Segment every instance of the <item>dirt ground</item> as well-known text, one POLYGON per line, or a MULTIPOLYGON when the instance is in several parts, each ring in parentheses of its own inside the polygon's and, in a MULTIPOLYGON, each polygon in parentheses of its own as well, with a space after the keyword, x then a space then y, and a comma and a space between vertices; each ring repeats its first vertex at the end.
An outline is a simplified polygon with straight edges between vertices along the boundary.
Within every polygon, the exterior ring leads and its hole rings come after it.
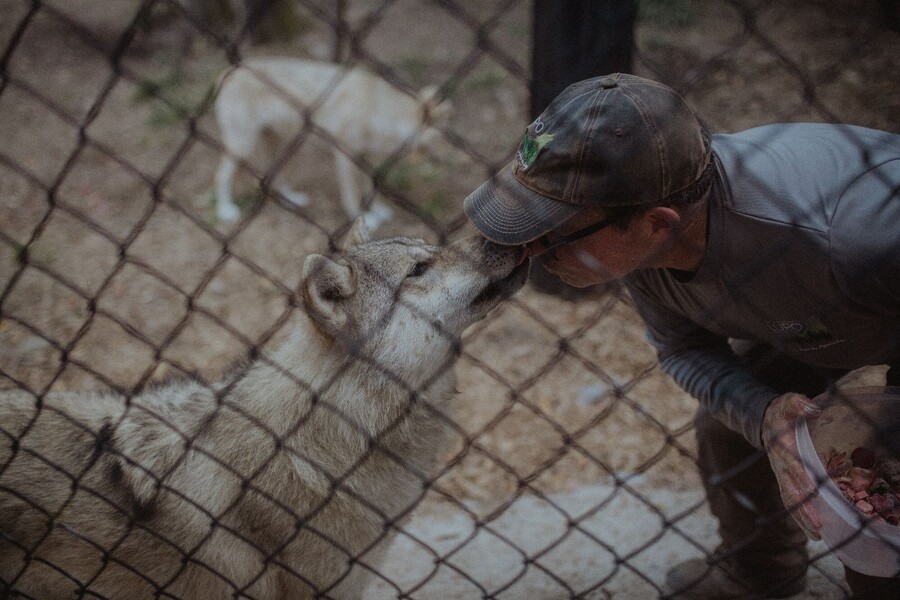
MULTIPOLYGON (((35 10, 27 0, 0 1, 0 386, 63 390, 114 386, 127 389, 188 372, 215 380, 252 348, 275 343, 305 256, 322 250, 348 222, 338 203, 330 151, 323 140, 306 139, 288 164, 290 180, 314 199, 308 208, 289 207, 255 192, 250 176, 241 180, 243 219, 233 224, 215 221, 212 192, 219 136, 207 99, 229 56, 221 42, 193 32, 179 12, 161 5, 125 38, 139 1, 51 0, 35 10)), ((586 486, 606 485, 618 490, 629 477, 640 477, 642 490, 697 491, 691 421, 695 403, 660 372, 635 312, 616 290, 601 290, 576 302, 564 302, 528 288, 467 332, 459 367, 459 405, 455 415, 461 434, 424 505, 427 512, 445 505, 487 522, 502 518, 519 498, 574 493, 586 486)), ((900 121, 900 34, 887 28, 874 0, 710 1, 644 1, 636 33, 635 73, 661 80, 681 91, 715 132, 731 132, 775 121, 840 121, 897 132, 900 121)), ((412 235, 438 242, 471 233, 460 208, 463 198, 511 155, 526 124, 527 78, 530 50, 530 2, 452 2, 348 0, 351 27, 368 31, 355 46, 363 61, 388 67, 403 86, 439 85, 454 103, 446 137, 426 154, 407 156, 389 170, 382 185, 397 214, 377 235, 412 235), (484 23, 488 50, 479 50, 474 28, 484 23)), ((244 55, 282 54, 329 59, 335 39, 320 13, 332 3, 311 1, 299 13, 299 35, 288 41, 239 47, 244 55)))

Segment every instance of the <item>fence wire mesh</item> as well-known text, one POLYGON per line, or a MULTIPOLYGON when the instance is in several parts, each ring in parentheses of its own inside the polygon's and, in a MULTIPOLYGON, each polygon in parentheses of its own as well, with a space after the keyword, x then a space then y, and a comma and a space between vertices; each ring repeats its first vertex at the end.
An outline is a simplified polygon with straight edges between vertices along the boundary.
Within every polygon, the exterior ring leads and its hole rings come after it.
MULTIPOLYGON (((434 270, 460 285, 491 286, 488 305, 503 294, 483 263, 509 264, 510 256, 463 240, 472 231, 461 209, 464 197, 510 160, 530 116, 533 7, 527 0, 468 2, 449 0, 124 0, 0 0, 0 412, 0 596, 32 598, 591 598, 664 596, 665 569, 683 558, 712 556, 719 540, 696 469, 695 402, 663 373, 630 298, 615 285, 599 286, 569 302, 527 287, 462 332, 451 297, 432 302, 426 285, 399 288, 393 269, 434 270), (302 77, 316 92, 300 99, 287 72, 251 66, 242 93, 253 101, 231 106, 232 141, 216 122, 217 102, 242 60, 286 56, 364 68, 371 78, 356 79, 342 71, 309 71, 302 77), (352 212, 362 210, 376 227, 373 238, 420 237, 435 245, 379 243, 369 257, 344 247, 352 212), (254 117, 288 109, 291 123, 276 122, 245 150, 254 117), (426 92, 431 131, 419 131, 418 101, 426 92), (367 279, 346 278, 344 264, 353 264, 367 279), (357 313, 330 312, 343 300, 357 313), (233 193, 232 213, 222 206, 224 194, 233 193)), ((898 13, 889 1, 643 0, 636 7, 632 72, 674 86, 716 132, 732 132, 771 122, 843 122, 895 132, 900 121, 898 13)), ((849 596, 840 564, 825 544, 810 545, 809 594, 817 599, 849 596)), ((884 384, 883 368, 854 373, 851 384, 884 384)))

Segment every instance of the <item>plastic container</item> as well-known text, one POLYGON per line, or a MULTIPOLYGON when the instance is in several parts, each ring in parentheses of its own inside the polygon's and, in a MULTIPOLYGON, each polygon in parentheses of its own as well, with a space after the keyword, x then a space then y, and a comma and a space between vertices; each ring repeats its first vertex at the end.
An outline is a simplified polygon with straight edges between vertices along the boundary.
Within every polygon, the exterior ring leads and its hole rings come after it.
POLYGON ((819 516, 822 526, 819 532, 823 540, 843 564, 860 573, 881 577, 900 577, 900 527, 865 515, 849 502, 828 475, 821 458, 831 448, 849 452, 861 446, 873 449, 878 457, 885 455, 900 456, 900 387, 867 387, 831 393, 816 398, 816 403, 824 409, 821 418, 797 423, 796 434, 800 456, 811 479, 818 484, 819 493, 810 500, 819 516))

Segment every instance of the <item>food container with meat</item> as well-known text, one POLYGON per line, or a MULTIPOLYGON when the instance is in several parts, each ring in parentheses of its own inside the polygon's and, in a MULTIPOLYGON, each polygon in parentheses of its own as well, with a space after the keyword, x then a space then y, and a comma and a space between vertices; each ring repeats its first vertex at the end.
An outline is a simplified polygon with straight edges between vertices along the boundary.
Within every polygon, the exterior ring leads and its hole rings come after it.
POLYGON ((811 479, 818 485, 819 493, 810 500, 822 523, 820 534, 827 545, 844 564, 857 572, 880 577, 900 577, 900 387, 868 387, 830 392, 814 400, 825 409, 818 419, 797 422, 796 435, 800 456, 811 479))

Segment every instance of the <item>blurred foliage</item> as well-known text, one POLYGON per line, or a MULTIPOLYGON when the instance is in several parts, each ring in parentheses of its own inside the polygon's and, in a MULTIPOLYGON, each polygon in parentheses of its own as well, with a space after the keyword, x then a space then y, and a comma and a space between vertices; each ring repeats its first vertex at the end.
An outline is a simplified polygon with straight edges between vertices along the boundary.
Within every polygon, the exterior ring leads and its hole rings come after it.
POLYGON ((639 0, 639 20, 645 23, 665 27, 687 27, 696 24, 699 18, 695 3, 690 0, 639 0))
POLYGON ((149 126, 160 127, 177 125, 196 115, 210 102, 215 90, 215 81, 208 81, 199 96, 194 90, 194 83, 184 70, 182 63, 178 62, 159 76, 145 78, 138 81, 131 98, 132 102, 137 105, 148 104, 150 111, 147 122, 149 126))
POLYGON ((400 59, 398 66, 399 70, 403 72, 414 87, 421 87, 427 83, 426 77, 430 65, 428 59, 420 54, 408 53, 400 59))

